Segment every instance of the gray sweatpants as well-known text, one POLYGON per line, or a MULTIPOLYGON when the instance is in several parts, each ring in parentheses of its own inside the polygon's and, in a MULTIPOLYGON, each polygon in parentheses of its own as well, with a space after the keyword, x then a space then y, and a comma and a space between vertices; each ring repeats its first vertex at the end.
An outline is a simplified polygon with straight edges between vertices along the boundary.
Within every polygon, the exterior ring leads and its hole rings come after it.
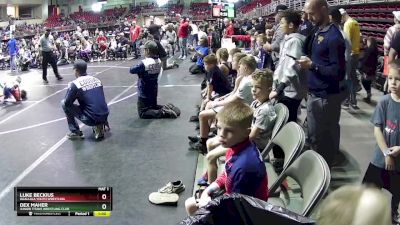
POLYGON ((325 98, 318 97, 309 93, 307 103, 307 112, 308 132, 308 136, 310 144, 312 149, 322 155, 322 156, 331 168, 332 164, 336 155, 339 150, 340 138, 340 126, 339 124, 341 108, 341 101, 343 100, 343 96, 340 94, 335 94, 329 95, 325 98))

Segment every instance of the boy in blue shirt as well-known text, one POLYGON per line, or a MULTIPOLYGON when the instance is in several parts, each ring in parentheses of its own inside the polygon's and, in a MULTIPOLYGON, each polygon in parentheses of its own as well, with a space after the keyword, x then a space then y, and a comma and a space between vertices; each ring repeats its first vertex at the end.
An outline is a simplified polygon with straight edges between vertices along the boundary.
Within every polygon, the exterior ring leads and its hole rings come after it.
POLYGON ((379 188, 383 188, 392 193, 392 216, 393 224, 400 224, 398 209, 400 198, 400 125, 400 60, 396 59, 390 64, 388 80, 389 89, 391 93, 383 96, 377 105, 371 121, 374 125, 374 133, 377 144, 375 147, 375 152, 374 157, 369 166, 364 176, 363 183, 375 184, 379 188))
POLYGON ((203 38, 199 40, 199 44, 201 44, 195 48, 196 51, 195 56, 197 56, 197 59, 196 64, 192 65, 189 70, 192 73, 190 74, 195 74, 204 73, 204 57, 208 55, 209 54, 208 41, 207 39, 203 38))
POLYGON ((137 105, 139 117, 143 119, 175 118, 177 118, 180 114, 180 110, 176 107, 170 103, 163 106, 157 104, 158 86, 158 77, 161 71, 162 63, 160 59, 158 58, 159 52, 157 44, 153 41, 147 41, 144 46, 145 54, 145 58, 137 65, 132 66, 130 69, 130 74, 138 74, 138 80, 137 84, 138 90, 138 100, 137 105))

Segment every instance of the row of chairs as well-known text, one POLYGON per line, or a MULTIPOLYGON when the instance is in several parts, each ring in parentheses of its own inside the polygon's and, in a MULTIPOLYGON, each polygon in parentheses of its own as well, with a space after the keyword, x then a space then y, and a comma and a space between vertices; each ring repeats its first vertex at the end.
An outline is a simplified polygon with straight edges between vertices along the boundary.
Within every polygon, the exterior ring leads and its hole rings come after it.
POLYGON ((283 182, 289 177, 296 181, 301 190, 302 204, 295 212, 304 216, 310 216, 313 210, 323 197, 327 191, 329 186, 331 177, 329 168, 325 160, 319 154, 312 150, 303 151, 305 140, 305 134, 301 126, 294 122, 287 123, 289 112, 285 105, 279 103, 274 106, 277 114, 277 118, 272 132, 271 139, 261 154, 265 162, 267 169, 269 184, 269 189, 270 197, 268 202, 272 204, 287 208, 292 208, 290 199, 286 196, 283 200, 280 196, 282 182, 283 182), (274 146, 278 146, 283 150, 284 154, 283 170, 279 175, 275 172, 272 166, 268 161, 269 154, 274 146))
POLYGON ((349 11, 354 10, 366 10, 364 11, 373 10, 388 10, 393 11, 400 10, 400 4, 378 4, 376 5, 356 5, 350 6, 347 8, 349 11))

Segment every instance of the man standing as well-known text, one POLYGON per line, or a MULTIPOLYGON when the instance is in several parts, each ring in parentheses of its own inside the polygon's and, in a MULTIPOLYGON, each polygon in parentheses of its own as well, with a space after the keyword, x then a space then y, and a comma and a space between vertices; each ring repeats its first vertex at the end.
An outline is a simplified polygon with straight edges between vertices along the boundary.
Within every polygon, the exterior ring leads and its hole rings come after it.
POLYGON ((357 90, 360 86, 359 82, 357 78, 357 72, 359 58, 360 48, 360 38, 361 40, 360 28, 358 22, 348 15, 348 14, 343 8, 339 9, 342 16, 342 19, 344 23, 344 32, 349 39, 351 43, 352 48, 350 58, 348 62, 348 70, 347 79, 350 85, 350 95, 348 100, 345 104, 345 106, 351 105, 350 106, 355 109, 359 109, 357 105, 356 94, 357 90))
POLYGON ((160 41, 161 39, 160 32, 161 26, 154 23, 154 20, 151 20, 150 22, 150 26, 148 27, 148 31, 152 36, 153 34, 154 39, 160 41))
POLYGON ((42 77, 44 84, 48 84, 47 75, 47 64, 50 64, 57 79, 57 80, 61 80, 63 79, 60 75, 58 71, 56 59, 53 53, 53 49, 55 49, 54 40, 53 36, 51 34, 50 36, 51 29, 47 28, 44 35, 41 36, 40 41, 41 48, 43 60, 42 58, 42 65, 43 73, 42 77))
POLYGON ((274 64, 277 64, 279 60, 280 45, 283 40, 285 35, 280 25, 280 22, 282 17, 282 13, 286 10, 287 10, 287 6, 283 5, 278 5, 277 7, 276 5, 275 16, 275 25, 272 30, 273 34, 273 35, 271 43, 266 43, 263 48, 267 51, 271 52, 272 59, 274 64))
POLYGON ((132 43, 132 47, 134 52, 134 57, 135 59, 139 57, 138 50, 138 46, 139 48, 137 41, 138 43, 139 36, 141 32, 141 28, 140 26, 136 24, 136 21, 132 21, 132 25, 130 29, 130 38, 132 43))
POLYGON ((18 48, 16 39, 13 37, 11 33, 10 34, 10 39, 7 44, 9 50, 10 62, 10 66, 11 72, 16 71, 16 56, 18 52, 18 48))
POLYGON ((180 47, 181 51, 181 57, 180 55, 179 59, 186 59, 188 54, 187 53, 187 45, 189 33, 189 25, 188 18, 187 20, 184 16, 183 19, 181 21, 178 32, 179 42, 180 47))
POLYGON ((66 115, 69 128, 71 132, 66 136, 70 139, 82 139, 84 136, 75 119, 76 117, 87 126, 92 126, 95 135, 95 139, 100 139, 104 137, 104 127, 108 124, 107 120, 109 111, 105 98, 101 81, 93 76, 87 75, 86 71, 87 69, 87 65, 85 61, 81 60, 77 60, 74 65, 76 79, 70 83, 65 98, 61 103, 63 109, 66 115), (73 103, 78 100, 79 105, 73 103))
POLYGON ((328 12, 328 3, 324 0, 308 0, 308 6, 305 10, 310 16, 313 23, 319 28, 311 42, 312 47, 311 54, 311 59, 304 56, 300 58, 297 62, 301 68, 307 70, 309 92, 307 104, 308 138, 312 149, 322 155, 327 162, 331 167, 335 156, 339 149, 340 137, 340 126, 339 124, 341 107, 341 99, 339 83, 344 78, 345 72, 345 42, 342 34, 336 25, 330 23, 328 12))

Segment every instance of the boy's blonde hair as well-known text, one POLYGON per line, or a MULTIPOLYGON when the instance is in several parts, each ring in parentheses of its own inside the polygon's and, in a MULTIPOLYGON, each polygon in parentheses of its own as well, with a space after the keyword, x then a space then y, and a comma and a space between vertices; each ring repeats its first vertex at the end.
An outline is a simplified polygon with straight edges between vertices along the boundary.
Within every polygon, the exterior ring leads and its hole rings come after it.
POLYGON ((199 42, 200 44, 200 45, 204 46, 208 46, 208 39, 206 38, 200 38, 199 42))
POLYGON ((211 55, 207 55, 204 59, 204 63, 211 65, 217 65, 218 63, 217 58, 215 54, 209 54, 211 55))
POLYGON ((267 38, 265 34, 259 34, 258 36, 257 34, 257 39, 261 39, 263 43, 266 43, 267 42, 267 38))
POLYGON ((241 52, 241 50, 237 48, 234 48, 229 51, 229 55, 233 56, 233 54, 234 56, 236 52, 237 53, 241 52))
POLYGON ((273 80, 273 73, 271 70, 267 69, 263 70, 258 70, 252 74, 252 77, 253 81, 254 81, 261 84, 262 86, 269 90, 273 89, 272 88, 273 80))
POLYGON ((349 185, 340 188, 331 193, 323 202, 319 211, 317 218, 317 225, 378 225, 376 224, 385 225, 391 225, 391 213, 390 204, 387 197, 379 190, 375 188, 370 188, 360 185, 355 186, 349 185))
POLYGON ((233 61, 237 60, 236 61, 238 62, 243 58, 246 56, 247 56, 247 54, 240 52, 236 53, 235 53, 232 58, 233 61))
POLYGON ((216 54, 221 60, 226 61, 228 60, 229 56, 228 50, 225 48, 221 48, 217 50, 216 54))
POLYGON ((254 72, 257 67, 257 63, 254 57, 252 56, 246 55, 248 56, 246 56, 241 59, 240 58, 239 65, 245 65, 249 71, 250 73, 254 72))
POLYGON ((390 72, 390 71, 394 71, 398 72, 395 74, 399 74, 400 72, 400 59, 396 59, 392 60, 389 64, 389 74, 390 72))
POLYGON ((217 120, 226 125, 240 127, 244 129, 247 129, 251 127, 251 125, 253 118, 253 111, 251 107, 241 101, 237 101, 228 104, 224 106, 220 112, 216 115, 217 120))

